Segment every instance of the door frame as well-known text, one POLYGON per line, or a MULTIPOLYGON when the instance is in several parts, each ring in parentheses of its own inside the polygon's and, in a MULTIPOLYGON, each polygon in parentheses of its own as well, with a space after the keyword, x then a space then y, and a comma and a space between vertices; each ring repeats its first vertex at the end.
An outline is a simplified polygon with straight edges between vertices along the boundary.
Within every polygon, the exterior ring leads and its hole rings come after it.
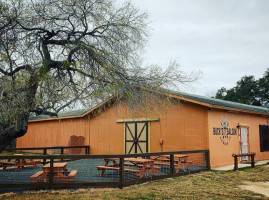
MULTIPOLYGON (((239 122, 238 128, 239 144, 239 153, 242 153, 242 145, 243 147, 242 143, 241 128, 246 128, 247 132, 247 149, 248 153, 250 152, 250 148, 249 135, 249 126, 246 124, 240 124, 239 122)), ((243 157, 247 159, 245 160, 244 161, 242 156, 241 158, 241 162, 245 162, 249 161, 249 160, 248 156, 245 156, 243 157)))
MULTIPOLYGON (((150 122, 148 121, 129 121, 124 123, 124 153, 126 154, 130 154, 127 151, 126 147, 127 147, 126 143, 129 142, 134 142, 134 144, 135 146, 130 149, 135 148, 135 154, 140 146, 139 145, 139 137, 140 137, 142 132, 146 127, 146 140, 144 141, 140 141, 141 142, 145 142, 146 144, 146 152, 141 152, 144 153, 149 153, 150 151, 150 122), (132 133, 128 125, 129 124, 135 124, 135 130, 134 137, 132 136, 134 140, 126 140, 127 128, 128 128, 130 133, 132 134, 132 133), (137 124, 139 124, 140 123, 144 123, 144 125, 140 133, 139 133, 138 133, 137 128, 137 124)), ((141 147, 140 150, 142 150, 141 147)))

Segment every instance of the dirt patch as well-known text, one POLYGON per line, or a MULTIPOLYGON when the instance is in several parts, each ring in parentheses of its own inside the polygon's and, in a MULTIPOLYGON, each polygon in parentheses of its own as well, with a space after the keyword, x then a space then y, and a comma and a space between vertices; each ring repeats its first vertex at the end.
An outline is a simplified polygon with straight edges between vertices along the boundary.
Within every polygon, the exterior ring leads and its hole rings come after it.
POLYGON ((243 182, 244 185, 242 185, 238 186, 242 189, 248 190, 253 192, 265 195, 267 197, 269 197, 269 182, 243 182))

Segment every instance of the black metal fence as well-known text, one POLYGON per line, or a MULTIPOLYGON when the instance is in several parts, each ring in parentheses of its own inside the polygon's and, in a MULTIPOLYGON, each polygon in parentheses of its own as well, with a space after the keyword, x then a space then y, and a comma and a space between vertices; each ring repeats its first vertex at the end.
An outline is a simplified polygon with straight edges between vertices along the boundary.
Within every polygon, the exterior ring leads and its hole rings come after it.
MULTIPOLYGON (((90 147, 86 145, 81 145, 79 146, 61 146, 43 147, 35 147, 17 148, 6 148, 5 150, 9 152, 14 152, 18 153, 23 152, 27 152, 42 153, 43 155, 58 154, 62 155, 67 154, 75 154, 71 152, 66 152, 69 150, 75 150, 73 149, 79 150, 80 154, 87 154, 91 153, 89 151, 90 147), (84 150, 84 152, 82 151, 80 150, 84 150)), ((44 158, 42 164, 46 164, 47 163, 46 158, 44 158)), ((79 152, 77 151, 76 151, 74 152, 79 152)))
MULTIPOLYGON (((42 152, 44 156, 45 155, 48 155, 48 150, 58 150, 60 151, 56 153, 63 155, 66 154, 65 151, 65 150, 70 149, 84 149, 84 154, 89 154, 89 146, 85 145, 80 145, 82 146, 61 146, 43 147, 36 147, 18 148, 7 148, 4 150, 9 151, 19 151, 42 152)), ((55 151, 51 151, 50 153, 55 153, 55 151)))
POLYGON ((138 154, 100 155, 26 155, 0 156, 0 165, 2 168, 0 171, 0 188, 62 188, 88 186, 103 187, 122 187, 133 184, 171 177, 194 173, 210 169, 209 158, 209 150, 196 150, 194 151, 183 151, 163 152, 138 154), (49 160, 48 164, 42 165, 42 160, 49 160))

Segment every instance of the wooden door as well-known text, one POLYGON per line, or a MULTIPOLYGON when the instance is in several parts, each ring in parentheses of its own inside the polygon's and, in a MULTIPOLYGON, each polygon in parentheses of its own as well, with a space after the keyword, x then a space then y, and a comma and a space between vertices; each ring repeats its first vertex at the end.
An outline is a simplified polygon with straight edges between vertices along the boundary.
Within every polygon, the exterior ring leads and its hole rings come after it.
POLYGON ((126 122, 125 125, 125 152, 126 154, 141 153, 145 153, 149 152, 149 137, 148 122, 126 122))

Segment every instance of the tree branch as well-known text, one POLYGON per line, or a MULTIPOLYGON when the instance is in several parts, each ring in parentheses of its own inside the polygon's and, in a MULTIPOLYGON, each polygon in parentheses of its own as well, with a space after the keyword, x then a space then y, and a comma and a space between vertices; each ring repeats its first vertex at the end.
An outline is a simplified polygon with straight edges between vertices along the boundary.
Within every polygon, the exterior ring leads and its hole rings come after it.
POLYGON ((10 72, 4 71, 4 70, 0 68, 0 72, 5 75, 8 76, 12 76, 16 73, 22 70, 28 70, 28 71, 32 70, 32 67, 31 66, 27 64, 28 65, 25 65, 18 67, 14 70, 10 72))
POLYGON ((53 34, 53 33, 46 29, 38 27, 29 28, 24 26, 17 20, 14 21, 23 29, 27 31, 39 31, 49 34, 47 35, 52 34, 53 34))
POLYGON ((58 114, 53 112, 47 111, 41 108, 36 108, 38 109, 31 109, 30 112, 36 113, 38 115, 43 115, 41 114, 45 115, 54 116, 58 117, 58 114))

